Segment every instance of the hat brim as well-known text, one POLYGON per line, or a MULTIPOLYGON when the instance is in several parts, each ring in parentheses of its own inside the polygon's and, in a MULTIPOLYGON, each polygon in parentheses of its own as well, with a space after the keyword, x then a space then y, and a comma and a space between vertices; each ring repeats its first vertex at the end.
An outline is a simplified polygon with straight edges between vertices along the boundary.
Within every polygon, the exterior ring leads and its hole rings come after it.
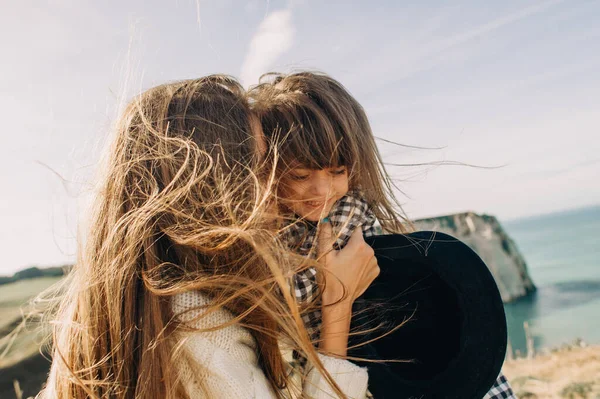
POLYGON ((380 275, 355 304, 352 331, 371 331, 353 336, 350 343, 354 348, 349 351, 349 356, 358 358, 389 361, 384 363, 379 362, 357 361, 369 369, 369 387, 375 398, 424 398, 480 399, 487 393, 500 373, 506 352, 507 338, 506 320, 502 300, 493 276, 478 255, 465 244, 453 237, 439 232, 418 232, 405 235, 386 235, 365 238, 366 242, 373 247, 381 271, 380 275), (363 344, 378 337, 367 345, 363 344))

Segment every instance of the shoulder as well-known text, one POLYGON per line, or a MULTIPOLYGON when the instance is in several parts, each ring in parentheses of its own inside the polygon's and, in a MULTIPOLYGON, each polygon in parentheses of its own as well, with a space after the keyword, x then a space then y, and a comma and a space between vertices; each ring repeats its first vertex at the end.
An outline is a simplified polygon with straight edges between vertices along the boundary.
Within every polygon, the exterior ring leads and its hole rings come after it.
MULTIPOLYGON (((179 374, 190 397, 241 398, 272 398, 276 397, 259 363, 256 343, 249 331, 234 321, 234 315, 227 310, 213 305, 209 296, 195 291, 191 291, 173 296, 171 306, 177 320, 188 329, 180 329, 180 347, 185 352, 184 361, 179 363, 179 374)), ((319 355, 320 360, 326 370, 348 396, 359 398, 365 398, 368 379, 367 371, 346 360, 338 359, 323 355, 319 355)), ((290 375, 288 397, 304 397, 306 393, 315 398, 325 398, 336 397, 334 392, 324 376, 312 367, 305 379, 296 375, 290 375)), ((281 342, 280 346, 284 359, 290 368, 293 360, 291 347, 281 342)))
POLYGON ((226 309, 216 306, 208 295, 195 291, 176 294, 171 301, 171 307, 175 318, 180 324, 177 334, 178 346, 183 352, 183 359, 178 364, 178 372, 190 397, 211 397, 266 398, 271 397, 270 387, 259 365, 255 341, 250 332, 235 321, 235 316, 226 309))
POLYGON ((172 299, 171 306, 175 319, 185 328, 180 329, 180 334, 186 338, 186 346, 190 349, 209 343, 214 346, 229 353, 233 356, 252 362, 256 361, 256 343, 251 333, 234 320, 235 316, 225 308, 214 305, 210 297, 198 291, 189 291, 175 295, 172 299))

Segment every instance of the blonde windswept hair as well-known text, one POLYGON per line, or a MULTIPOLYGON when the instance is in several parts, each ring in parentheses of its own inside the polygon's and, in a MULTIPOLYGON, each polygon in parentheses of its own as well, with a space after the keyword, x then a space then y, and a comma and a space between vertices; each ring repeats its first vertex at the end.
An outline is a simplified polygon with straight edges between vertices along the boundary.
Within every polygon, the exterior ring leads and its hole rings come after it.
POLYGON ((319 368, 339 395, 344 396, 321 364, 309 339, 289 290, 288 281, 298 267, 310 261, 290 253, 277 238, 269 213, 274 175, 263 170, 250 122, 251 114, 244 89, 232 78, 221 74, 162 85, 146 91, 131 102, 120 119, 113 142, 85 244, 78 256, 78 261, 62 286, 57 308, 53 310, 52 365, 48 381, 40 398, 186 398, 176 367, 183 358, 176 332, 181 328, 171 310, 170 299, 174 294, 198 289, 211 297, 214 305, 208 311, 224 306, 236 315, 235 321, 248 328, 258 342, 260 364, 277 395, 282 396, 289 381, 278 343, 283 338, 319 368))
POLYGON ((394 185, 385 169, 383 162, 376 145, 374 136, 364 109, 341 83, 324 73, 304 71, 289 74, 269 73, 262 76, 259 84, 250 91, 252 107, 260 119, 269 147, 278 149, 280 155, 277 173, 278 178, 285 176, 286 171, 298 165, 311 169, 322 169, 328 167, 347 166, 349 173, 350 189, 360 189, 374 211, 384 230, 395 233, 405 233, 412 227, 394 194, 394 185))

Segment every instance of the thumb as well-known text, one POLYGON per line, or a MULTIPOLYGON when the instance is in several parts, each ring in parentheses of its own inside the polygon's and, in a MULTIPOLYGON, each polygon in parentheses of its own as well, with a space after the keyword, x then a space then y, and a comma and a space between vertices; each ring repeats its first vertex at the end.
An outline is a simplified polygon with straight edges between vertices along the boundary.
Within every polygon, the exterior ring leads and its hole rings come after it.
POLYGON ((327 222, 321 222, 318 227, 317 248, 317 252, 318 258, 324 257, 328 253, 333 250, 333 245, 335 238, 333 234, 331 223, 327 222))

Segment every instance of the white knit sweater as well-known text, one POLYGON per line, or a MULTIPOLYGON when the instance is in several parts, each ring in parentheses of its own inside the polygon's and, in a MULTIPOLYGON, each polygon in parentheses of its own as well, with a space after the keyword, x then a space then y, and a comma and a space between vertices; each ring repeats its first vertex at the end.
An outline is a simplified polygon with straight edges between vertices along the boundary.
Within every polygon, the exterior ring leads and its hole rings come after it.
MULTIPOLYGON (((267 399, 276 397, 258 363, 257 349, 256 343, 248 330, 237 324, 233 324, 226 327, 207 332, 198 332, 182 333, 182 347, 188 361, 182 361, 179 372, 190 398, 241 399, 267 399)), ((232 320, 234 315, 222 308, 198 318, 204 310, 195 308, 210 305, 210 299, 202 294, 193 291, 176 295, 172 302, 172 309, 182 322, 195 329, 204 329, 220 326, 232 320)), ((350 398, 361 399, 366 398, 368 379, 367 371, 347 361, 319 354, 321 362, 344 393, 350 398)), ((336 398, 334 391, 321 374, 314 367, 308 374, 303 385, 287 395, 293 398, 336 398)), ((284 358, 290 359, 290 351, 284 351, 284 358)))

